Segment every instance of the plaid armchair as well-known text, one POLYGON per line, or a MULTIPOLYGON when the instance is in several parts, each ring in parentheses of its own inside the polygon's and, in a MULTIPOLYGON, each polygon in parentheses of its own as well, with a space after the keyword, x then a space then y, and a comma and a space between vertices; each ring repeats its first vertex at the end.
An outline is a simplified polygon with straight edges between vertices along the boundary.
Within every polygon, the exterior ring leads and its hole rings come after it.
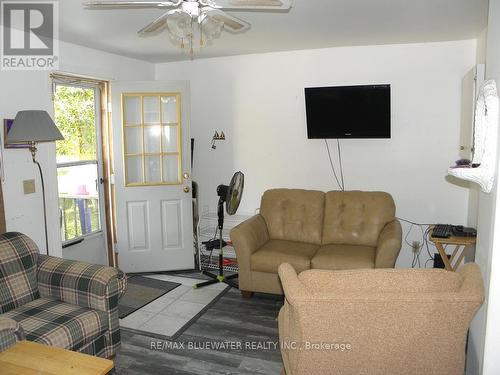
POLYGON ((4 350, 19 340, 27 340, 107 358, 115 354, 120 345, 120 333, 118 313, 118 301, 126 288, 126 276, 119 269, 63 259, 39 254, 36 244, 28 237, 20 233, 11 232, 0 235, 0 351, 4 350))

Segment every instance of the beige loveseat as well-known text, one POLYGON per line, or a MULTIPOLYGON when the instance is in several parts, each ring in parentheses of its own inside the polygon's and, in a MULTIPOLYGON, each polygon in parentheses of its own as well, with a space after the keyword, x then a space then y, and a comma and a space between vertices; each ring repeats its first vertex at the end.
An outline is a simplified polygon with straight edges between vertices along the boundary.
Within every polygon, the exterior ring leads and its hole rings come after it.
POLYGON ((236 252, 239 268, 239 287, 245 297, 254 292, 284 294, 278 276, 278 268, 281 263, 290 263, 298 273, 310 269, 325 269, 336 270, 360 268, 393 268, 400 250, 402 233, 400 223, 395 217, 395 205, 391 196, 383 192, 341 191, 331 191, 327 193, 318 191, 290 189, 276 189, 265 191, 261 201, 260 213, 242 223, 231 230, 230 237, 236 252))
POLYGON ((286 375, 356 375, 360 374, 381 375, 423 374, 428 375, 464 375, 465 350, 467 331, 472 319, 484 300, 483 282, 478 265, 469 262, 456 272, 442 270, 402 269, 355 270, 343 271, 309 270, 298 275, 289 264, 280 265, 279 273, 285 293, 285 301, 279 315, 279 330, 280 346, 286 375))

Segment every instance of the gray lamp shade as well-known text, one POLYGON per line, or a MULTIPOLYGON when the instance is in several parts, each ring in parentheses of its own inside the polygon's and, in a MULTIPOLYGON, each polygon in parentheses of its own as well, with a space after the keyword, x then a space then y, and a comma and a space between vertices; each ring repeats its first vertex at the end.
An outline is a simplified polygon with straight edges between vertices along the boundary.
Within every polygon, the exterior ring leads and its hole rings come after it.
POLYGON ((46 142, 49 142, 57 140, 63 140, 64 138, 52 119, 46 111, 40 110, 27 110, 25 111, 19 111, 16 116, 12 126, 8 132, 6 138, 6 143, 46 142))

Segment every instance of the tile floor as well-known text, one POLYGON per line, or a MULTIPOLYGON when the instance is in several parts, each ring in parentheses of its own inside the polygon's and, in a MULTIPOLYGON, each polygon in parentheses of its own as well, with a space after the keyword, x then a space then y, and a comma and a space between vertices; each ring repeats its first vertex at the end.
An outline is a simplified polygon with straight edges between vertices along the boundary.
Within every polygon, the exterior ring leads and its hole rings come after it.
POLYGON ((158 335, 166 336, 170 338, 176 337, 180 330, 185 326, 222 292, 226 289, 227 285, 223 283, 218 283, 199 289, 194 289, 192 285, 204 281, 190 278, 167 275, 149 275, 148 277, 160 280, 175 282, 182 284, 173 290, 124 318, 119 320, 121 327, 140 331, 144 331, 158 335))

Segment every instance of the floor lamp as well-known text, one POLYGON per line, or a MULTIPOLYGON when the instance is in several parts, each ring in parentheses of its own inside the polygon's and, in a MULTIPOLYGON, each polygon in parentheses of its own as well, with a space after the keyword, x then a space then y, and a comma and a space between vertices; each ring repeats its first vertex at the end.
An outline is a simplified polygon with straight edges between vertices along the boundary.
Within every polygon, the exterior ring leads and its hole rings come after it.
POLYGON ((42 191, 44 220, 45 238, 46 249, 47 255, 49 255, 48 236, 47 224, 46 203, 44 180, 41 166, 36 159, 36 155, 37 149, 36 145, 41 142, 52 142, 58 140, 63 140, 64 138, 48 113, 42 110, 28 110, 18 112, 12 125, 6 136, 6 143, 28 143, 33 162, 37 165, 40 174, 42 191))

